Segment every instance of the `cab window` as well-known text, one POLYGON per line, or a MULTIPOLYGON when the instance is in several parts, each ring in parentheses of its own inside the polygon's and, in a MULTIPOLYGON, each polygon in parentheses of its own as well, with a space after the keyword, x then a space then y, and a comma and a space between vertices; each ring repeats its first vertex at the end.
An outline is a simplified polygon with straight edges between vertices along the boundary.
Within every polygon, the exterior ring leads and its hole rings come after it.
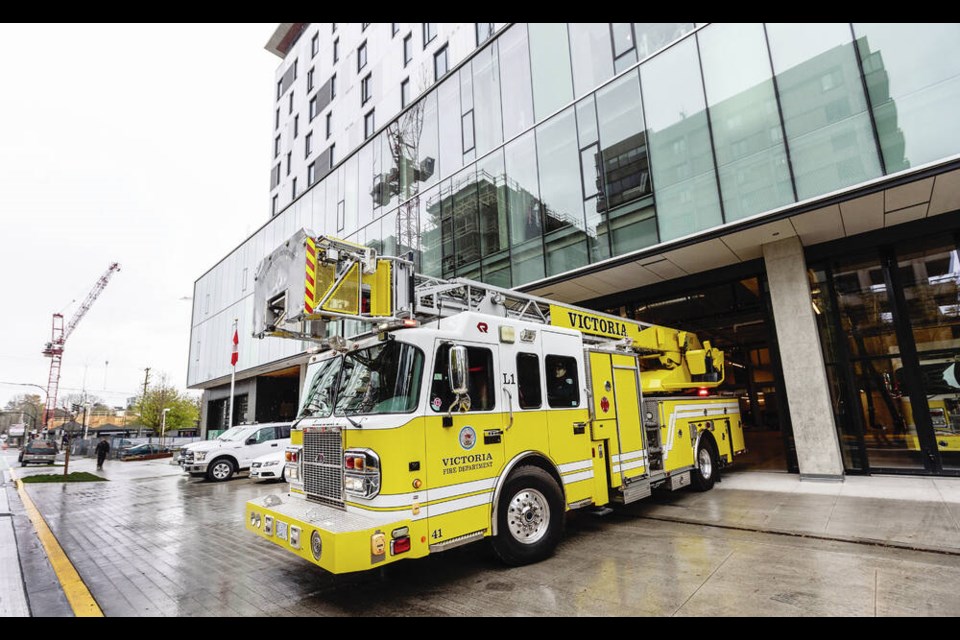
POLYGON ((540 408, 542 403, 539 364, 539 357, 532 353, 518 353, 516 361, 517 370, 518 400, 521 409, 533 409, 540 408))
MULTIPOLYGON (((477 347, 468 347, 468 394, 470 398, 470 411, 489 411, 495 408, 493 356, 489 349, 477 347)), ((437 413, 446 412, 455 399, 450 389, 448 377, 448 367, 450 344, 444 344, 438 348, 430 395, 430 409, 437 413)))
POLYGON ((553 355, 546 355, 545 360, 545 375, 547 382, 547 395, 549 407, 560 408, 566 408, 579 406, 579 390, 577 366, 576 360, 572 357, 553 355))

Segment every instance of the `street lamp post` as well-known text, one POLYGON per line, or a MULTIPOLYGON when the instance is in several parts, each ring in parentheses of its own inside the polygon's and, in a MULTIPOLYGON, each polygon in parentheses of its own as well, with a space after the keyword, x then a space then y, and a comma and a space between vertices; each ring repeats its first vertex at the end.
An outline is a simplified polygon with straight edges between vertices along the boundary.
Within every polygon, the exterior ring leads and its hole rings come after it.
POLYGON ((166 416, 170 409, 171 408, 164 408, 162 412, 161 427, 161 444, 160 442, 161 449, 164 445, 165 433, 165 426, 166 416))

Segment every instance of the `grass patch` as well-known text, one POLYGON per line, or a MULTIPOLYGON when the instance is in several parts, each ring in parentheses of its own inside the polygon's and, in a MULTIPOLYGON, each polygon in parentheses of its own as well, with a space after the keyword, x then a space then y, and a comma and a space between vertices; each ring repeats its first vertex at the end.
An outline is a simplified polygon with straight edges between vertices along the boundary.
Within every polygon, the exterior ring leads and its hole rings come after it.
POLYGON ((107 479, 88 472, 74 472, 65 476, 64 474, 43 474, 26 476, 19 479, 24 483, 43 483, 66 482, 81 482, 106 481, 107 479))

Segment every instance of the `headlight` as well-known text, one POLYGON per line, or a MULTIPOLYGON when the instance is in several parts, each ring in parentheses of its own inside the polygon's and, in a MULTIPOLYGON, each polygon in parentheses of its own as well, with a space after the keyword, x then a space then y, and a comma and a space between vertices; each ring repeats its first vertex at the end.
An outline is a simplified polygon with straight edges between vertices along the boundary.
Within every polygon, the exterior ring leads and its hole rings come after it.
POLYGON ((201 452, 195 452, 194 455, 194 460, 198 462, 204 460, 206 456, 207 452, 203 451, 199 451, 201 452))
POLYGON ((376 453, 369 449, 354 449, 344 452, 344 490, 349 494, 368 499, 374 497, 379 494, 381 480, 380 461, 376 453))

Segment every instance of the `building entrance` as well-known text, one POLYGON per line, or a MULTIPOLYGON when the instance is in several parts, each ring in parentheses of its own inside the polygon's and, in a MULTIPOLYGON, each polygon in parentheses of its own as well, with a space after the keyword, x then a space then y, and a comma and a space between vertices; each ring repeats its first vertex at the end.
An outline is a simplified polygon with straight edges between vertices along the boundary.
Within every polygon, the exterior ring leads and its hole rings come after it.
POLYGON ((670 283, 670 293, 648 289, 640 293, 622 294, 615 304, 604 304, 598 308, 646 322, 689 330, 724 351, 727 364, 724 384, 716 390, 717 394, 738 397, 740 404, 748 453, 737 458, 737 469, 798 472, 786 401, 783 393, 778 350, 769 306, 765 280, 761 272, 729 279, 704 287, 701 278, 698 286, 687 289, 675 281, 670 283))

